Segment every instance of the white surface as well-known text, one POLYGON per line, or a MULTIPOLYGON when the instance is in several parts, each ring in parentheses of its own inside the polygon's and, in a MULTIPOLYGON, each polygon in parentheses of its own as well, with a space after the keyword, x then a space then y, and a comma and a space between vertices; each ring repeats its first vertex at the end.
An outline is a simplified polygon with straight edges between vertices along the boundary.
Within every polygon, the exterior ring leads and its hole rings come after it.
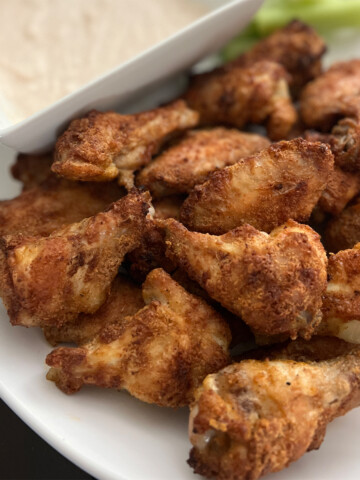
MULTIPOLYGON (((37 330, 10 326, 4 307, 0 307, 0 393, 5 402, 31 427, 54 447, 83 469, 99 479, 120 480, 196 480, 191 470, 186 463, 190 446, 187 436, 187 409, 174 411, 144 404, 122 392, 108 391, 92 388, 85 388, 74 396, 66 396, 45 379, 46 369, 44 362, 47 353, 51 350, 37 330)), ((336 420, 329 426, 325 441, 319 451, 309 453, 284 471, 265 477, 274 480, 358 480, 360 476, 359 446, 360 440, 360 410, 355 410, 345 417, 336 420)), ((0 190, 2 199, 18 194, 19 185, 11 180, 7 172, 13 155, 7 148, 0 147, 0 190)), ((360 46, 360 39, 343 35, 345 48, 340 49, 338 36, 334 41, 336 47, 331 55, 333 60, 355 56, 360 46)))
MULTIPOLYGON (((149 86, 154 86, 189 67, 209 53, 215 52, 242 28, 246 25, 261 4, 264 0, 222 0, 222 6, 218 7, 219 1, 211 2, 212 9, 209 13, 161 43, 114 70, 78 90, 19 124, 0 129, 0 140, 3 144, 25 153, 32 153, 49 149, 57 136, 72 117, 80 115, 93 108, 104 110, 111 108, 116 108, 124 111, 124 103, 129 104, 129 100, 139 95, 140 91, 152 96, 149 86)), ((164 96, 163 101, 169 99, 164 96)))

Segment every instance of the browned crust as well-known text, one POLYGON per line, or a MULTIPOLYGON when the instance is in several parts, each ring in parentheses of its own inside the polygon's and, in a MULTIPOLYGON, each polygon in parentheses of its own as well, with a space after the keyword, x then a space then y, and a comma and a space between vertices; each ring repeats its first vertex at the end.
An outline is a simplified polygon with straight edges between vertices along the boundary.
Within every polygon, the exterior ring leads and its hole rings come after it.
POLYGON ((320 446, 324 437, 327 424, 337 417, 342 415, 360 404, 360 352, 356 351, 348 355, 340 356, 330 360, 317 363, 305 363, 288 360, 260 361, 249 360, 234 364, 213 375, 207 377, 197 392, 190 417, 190 439, 194 446, 190 454, 189 462, 195 472, 219 480, 255 480, 268 473, 279 471, 298 459, 308 451, 320 446), (209 440, 205 442, 204 435, 209 435, 209 440))
POLYGON ((271 335, 284 334, 293 338, 299 335, 308 338, 321 319, 321 296, 326 286, 326 273, 327 259, 318 235, 310 227, 291 221, 273 231, 270 236, 258 231, 249 225, 239 227, 220 237, 192 232, 174 220, 169 219, 164 222, 166 233, 167 255, 194 280, 204 288, 211 297, 219 302, 226 308, 242 318, 257 334, 271 335))
POLYGON ((322 70, 321 59, 326 50, 326 46, 323 40, 312 27, 298 20, 294 20, 284 27, 278 30, 263 40, 259 42, 251 49, 236 59, 225 67, 236 65, 243 66, 249 65, 260 60, 267 60, 276 62, 282 65, 290 75, 289 84, 294 94, 297 95, 305 84, 320 74, 322 70))
POLYGON ((46 362, 51 368, 48 375, 65 393, 73 393, 85 383, 107 388, 125 388, 134 396, 144 401, 162 406, 176 407, 188 404, 193 398, 194 390, 208 373, 216 371, 229 363, 228 347, 230 340, 230 333, 225 321, 203 300, 188 293, 160 268, 149 274, 143 286, 143 296, 147 306, 140 310, 134 315, 109 324, 103 328, 95 339, 81 348, 58 348, 48 355, 46 362))
POLYGON ((16 179, 23 183, 23 191, 37 186, 43 182, 51 173, 51 167, 53 160, 53 154, 51 151, 50 153, 37 155, 19 154, 16 159, 15 163, 11 167, 11 175, 16 179))
POLYGON ((302 120, 307 127, 314 128, 324 132, 329 132, 341 117, 347 117, 353 112, 354 102, 359 106, 360 78, 360 60, 351 60, 344 62, 339 62, 335 64, 324 73, 308 84, 303 90, 301 95, 300 112, 302 120))
POLYGON ((287 83, 288 75, 282 66, 274 62, 260 61, 245 67, 234 66, 228 69, 217 69, 211 72, 193 77, 189 88, 184 97, 190 107, 199 112, 200 116, 200 124, 205 125, 219 124, 235 126, 241 128, 248 123, 261 124, 266 124, 269 137, 273 140, 279 140, 285 138, 297 120, 297 113, 291 102, 287 83))
POLYGON ((137 185, 142 185, 149 189, 153 196, 160 197, 177 193, 187 193, 196 185, 204 182, 209 173, 233 164, 243 158, 258 152, 270 145, 269 139, 259 135, 242 132, 236 130, 219 127, 206 130, 197 130, 188 132, 180 141, 167 149, 137 175, 137 185))
POLYGON ((333 157, 328 146, 324 144, 309 142, 299 138, 274 144, 257 154, 241 160, 236 164, 211 174, 206 182, 195 187, 183 204, 180 213, 180 220, 192 230, 217 234, 222 234, 238 226, 248 223, 261 230, 268 232, 290 218, 302 222, 307 220, 325 188, 333 170, 333 157))
POLYGON ((196 125, 198 120, 198 115, 187 107, 184 101, 178 100, 168 105, 150 111, 132 115, 123 115, 113 112, 105 112, 91 111, 85 117, 73 120, 68 128, 59 138, 55 147, 55 160, 51 170, 60 175, 72 180, 93 181, 108 181, 120 176, 119 181, 126 185, 127 172, 131 173, 147 163, 169 136, 196 125))
POLYGON ((16 325, 33 326, 59 325, 72 321, 81 313, 94 313, 106 300, 111 284, 123 259, 124 255, 139 244, 144 228, 144 221, 148 208, 149 195, 134 191, 110 206, 108 210, 95 216, 55 231, 48 237, 26 237, 22 235, 8 235, 1 238, 1 249, 4 260, 0 277, 0 287, 11 322, 16 325))

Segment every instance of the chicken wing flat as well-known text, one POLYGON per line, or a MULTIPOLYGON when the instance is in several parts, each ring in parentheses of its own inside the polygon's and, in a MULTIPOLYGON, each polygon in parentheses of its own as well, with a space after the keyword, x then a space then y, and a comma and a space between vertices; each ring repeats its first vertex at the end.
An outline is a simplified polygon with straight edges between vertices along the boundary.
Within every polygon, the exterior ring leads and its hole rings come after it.
POLYGON ((345 208, 348 203, 360 192, 360 176, 349 172, 344 172, 341 168, 335 167, 329 176, 327 184, 319 199, 317 206, 322 212, 328 213, 334 216, 340 215, 340 214, 345 208))
POLYGON ((232 480, 256 480, 267 473, 281 470, 310 450, 319 448, 325 436, 327 424, 360 404, 360 353, 358 352, 317 363, 307 363, 284 360, 263 361, 249 360, 231 365, 219 372, 208 376, 196 393, 196 399, 192 406, 189 426, 190 440, 193 445, 189 462, 196 472, 210 478, 232 480))
POLYGON ((181 208, 180 220, 192 230, 217 234, 224 233, 240 225, 248 223, 261 230, 269 232, 275 227, 280 225, 290 218, 300 221, 306 221, 309 217, 327 183, 333 169, 333 157, 329 147, 320 143, 310 143, 300 138, 275 144, 257 154, 241 160, 236 164, 211 174, 206 182, 195 187, 181 208))
POLYGON ((328 285, 323 300, 323 319, 318 328, 317 333, 330 336, 335 336, 351 343, 355 343, 360 344, 360 247, 360 242, 353 249, 343 250, 336 254, 329 257, 328 270, 328 285))
POLYGON ((148 194, 133 192, 112 205, 107 211, 55 231, 48 237, 13 235, 8 235, 1 238, 0 248, 2 258, 0 276, 0 290, 12 324, 27 326, 58 326, 76 319, 80 313, 94 313, 105 301, 109 293, 111 284, 126 253, 139 245, 144 230, 145 218, 148 207, 148 194))
POLYGON ((141 171, 137 176, 136 183, 149 189, 153 197, 161 197, 173 194, 189 192, 196 185, 204 182, 208 174, 214 171, 236 163, 241 159, 255 153, 269 146, 271 142, 266 138, 256 134, 246 133, 233 129, 218 128, 190 131, 176 144, 165 151, 141 171))
POLYGON ((27 190, 39 185, 51 175, 51 166, 53 162, 53 153, 48 153, 50 154, 36 155, 19 154, 11 168, 11 173, 13 177, 23 183, 23 190, 27 190))
POLYGON ((143 298, 148 305, 133 315, 105 327, 93 341, 80 348, 58 348, 47 357, 46 363, 52 367, 49 372, 47 378, 56 382, 57 386, 66 393, 73 393, 86 384, 109 388, 126 389, 134 396, 148 403, 155 403, 161 406, 176 407, 189 404, 193 398, 194 389, 199 386, 207 374, 216 371, 229 363, 228 347, 230 340, 230 333, 226 322, 203 300, 188 293, 162 270, 158 269, 149 274, 143 288, 143 298))
POLYGON ((251 49, 230 63, 229 66, 235 65, 244 67, 261 60, 269 60, 281 64, 290 75, 289 84, 293 92, 297 94, 305 84, 322 73, 321 59, 326 50, 326 47, 322 38, 317 34, 313 28, 298 20, 294 20, 283 28, 278 30, 263 40, 259 42, 251 49))
POLYGON ((52 169, 55 173, 73 180, 94 181, 107 181, 118 177, 120 184, 124 185, 129 188, 133 186, 133 172, 148 163, 153 155, 157 153, 162 145, 170 136, 196 125, 198 121, 198 114, 187 107, 184 101, 178 100, 166 106, 151 111, 130 115, 123 115, 113 112, 105 112, 91 111, 85 117, 73 120, 68 128, 59 138, 55 147, 55 159, 52 169))
POLYGON ((82 345, 92 340, 100 331, 103 327, 116 321, 120 321, 129 315, 133 315, 145 305, 143 299, 141 289, 128 278, 122 275, 118 275, 113 282, 111 286, 111 291, 105 303, 93 314, 81 314, 73 322, 64 324, 60 327, 52 326, 43 329, 46 340, 54 346, 60 343, 74 343, 78 345, 82 345))
POLYGON ((276 229, 269 235, 248 225, 240 227, 220 236, 190 232, 181 224, 169 218, 164 223, 166 233, 167 255, 176 263, 212 297, 233 313, 241 317, 255 333, 266 335, 284 334, 292 338, 310 336, 321 319, 321 296, 326 287, 326 273, 327 259, 318 234, 309 227, 290 220, 284 225, 276 229))
POLYGON ((351 116, 352 110, 354 103, 359 104, 360 98, 360 60, 351 60, 346 62, 340 62, 335 64, 327 71, 308 84, 304 89, 301 96, 300 108, 300 112, 302 119, 306 126, 312 128, 325 132, 329 132, 334 125, 338 122, 339 118, 351 116))
POLYGON ((10 200, 0 201, 0 235, 23 233, 25 235, 37 235, 46 236, 55 230, 63 226, 80 221, 102 211, 111 203, 121 198, 124 194, 121 188, 114 181, 106 185, 90 182, 86 183, 74 182, 58 178, 54 175, 49 177, 39 185, 24 190, 18 197, 10 200))
POLYGON ((297 113, 291 102, 287 81, 289 77, 282 66, 274 62, 262 61, 245 67, 234 67, 227 69, 220 68, 208 73, 198 75, 193 77, 189 88, 184 97, 190 107, 199 112, 200 116, 200 124, 204 125, 221 124, 234 126, 240 128, 249 123, 258 124, 266 124, 268 135, 272 140, 280 140, 286 137, 297 120, 297 113))
POLYGON ((360 197, 356 202, 345 209, 338 217, 331 220, 328 223, 323 236, 324 243, 328 251, 335 253, 341 250, 351 249, 356 244, 360 241, 360 197))

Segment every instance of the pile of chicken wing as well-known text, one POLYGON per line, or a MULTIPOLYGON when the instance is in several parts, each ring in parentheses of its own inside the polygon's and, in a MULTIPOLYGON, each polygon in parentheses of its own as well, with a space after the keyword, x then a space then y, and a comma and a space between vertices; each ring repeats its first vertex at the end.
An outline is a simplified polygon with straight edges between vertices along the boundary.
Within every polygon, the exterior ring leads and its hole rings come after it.
POLYGON ((46 155, 19 155, 11 174, 24 185, 19 197, 0 202, 0 293, 13 325, 41 328, 47 341, 54 347, 45 360, 50 369, 46 377, 68 395, 87 385, 125 390, 142 401, 165 407, 190 406, 190 439, 193 446, 189 461, 196 473, 221 480, 256 480, 264 474, 282 469, 311 449, 320 448, 329 422, 360 404, 360 60, 345 61, 323 71, 324 42, 311 27, 295 20, 229 64, 190 78, 188 89, 179 99, 153 110, 132 115, 92 111, 82 118, 74 119, 58 139, 53 151, 46 155))

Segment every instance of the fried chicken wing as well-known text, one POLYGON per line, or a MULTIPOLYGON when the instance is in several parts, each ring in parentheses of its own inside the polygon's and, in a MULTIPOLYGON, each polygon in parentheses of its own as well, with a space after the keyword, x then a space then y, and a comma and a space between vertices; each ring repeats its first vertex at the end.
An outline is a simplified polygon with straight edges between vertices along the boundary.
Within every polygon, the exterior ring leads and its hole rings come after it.
POLYGON ((289 84, 293 92, 297 94, 305 84, 320 74, 322 70, 321 59, 326 50, 326 47, 322 38, 317 34, 313 28, 298 20, 294 20, 284 27, 276 31, 263 40, 259 42, 251 49, 227 65, 231 66, 235 65, 244 67, 261 60, 269 60, 281 64, 287 71, 290 75, 289 84))
POLYGON ((73 182, 58 178, 54 174, 38 185, 31 188, 26 186, 23 192, 17 197, 10 200, 0 201, 0 235, 23 233, 25 235, 37 235, 46 236, 55 230, 63 226, 80 221, 85 218, 96 214, 103 210, 111 203, 121 198, 124 194, 121 188, 114 181, 106 185, 91 182, 87 183, 73 182))
POLYGON ((355 343, 360 344, 360 243, 351 249, 341 251, 335 255, 330 255, 328 266, 328 285, 323 300, 323 319, 317 330, 317 334, 335 336, 351 343, 355 343))
POLYGON ((60 327, 52 326, 43 328, 44 334, 47 341, 54 346, 60 343, 74 343, 78 345, 82 345, 92 340, 100 331, 103 327, 116 321, 120 321, 129 315, 133 315, 145 305, 142 296, 141 289, 128 278, 122 275, 118 275, 112 283, 110 293, 104 304, 93 314, 81 314, 73 322, 64 324, 60 327))
POLYGON ((354 106, 359 105, 360 101, 360 60, 351 60, 346 62, 340 62, 335 64, 327 71, 308 84, 304 89, 301 96, 300 108, 300 112, 302 119, 306 126, 312 128, 325 132, 329 132, 334 125, 338 122, 339 118, 344 117, 352 116, 354 106))
POLYGON ((197 473, 219 480, 256 480, 264 474, 281 470, 310 450, 319 448, 325 436, 327 424, 360 404, 360 351, 318 363, 307 363, 284 360, 263 361, 249 360, 228 366, 220 372, 207 376, 202 385, 196 392, 196 399, 191 408, 189 430, 192 446, 189 463, 197 473))
POLYGON ((224 233, 240 225, 248 223, 259 229, 267 232, 291 218, 300 221, 306 221, 309 217, 327 183, 333 168, 333 157, 329 148, 325 144, 307 142, 303 138, 275 144, 257 154, 241 160, 236 164, 214 173, 209 176, 207 181, 201 185, 196 186, 182 206, 180 214, 180 220, 192 230, 217 234, 224 233))
POLYGON ((51 175, 51 167, 53 160, 53 154, 52 152, 48 154, 35 155, 19 154, 11 168, 11 173, 13 177, 23 183, 23 191, 30 189, 39 185, 51 175))
POLYGON ((220 68, 208 73, 194 76, 191 81, 190 86, 184 97, 190 107, 199 112, 201 125, 221 124, 229 125, 241 128, 248 123, 259 124, 266 124, 268 135, 272 140, 280 140, 286 137, 297 120, 297 113, 291 101, 287 83, 289 76, 281 65, 273 62, 261 61, 245 67, 220 68))
POLYGON ((135 314, 105 327, 93 341, 80 348, 58 348, 48 356, 46 362, 51 367, 47 378, 56 382, 57 386, 66 393, 73 393, 86 384, 109 388, 126 389, 134 396, 148 403, 155 403, 161 406, 176 407, 189 404, 193 397, 194 389, 199 386, 207 374, 216 371, 229 363, 228 347, 230 340, 230 333, 226 322, 203 300, 188 293, 160 268, 149 273, 143 288, 143 296, 147 305, 135 314))
POLYGON ((166 150, 139 173, 136 180, 137 185, 142 185, 149 189, 154 197, 161 197, 177 193, 184 193, 189 192, 196 185, 204 182, 208 174, 216 170, 236 163, 241 159, 255 153, 269 146, 271 142, 266 138, 256 134, 246 133, 233 129, 218 128, 190 131, 176 144, 166 150))
POLYGON ((148 208, 148 194, 133 192, 112 205, 107 211, 55 231, 48 237, 13 235, 8 235, 1 238, 0 244, 2 260, 0 274, 0 290, 12 324, 28 326, 58 326, 76 319, 80 313, 94 313, 105 301, 109 293, 111 284, 116 275, 125 254, 139 245, 144 230, 145 218, 148 208))
POLYGON ((236 315, 240 316, 255 333, 267 335, 284 334, 294 339, 298 335, 306 337, 310 336, 321 319, 321 296, 326 287, 326 273, 327 259, 318 234, 309 227, 290 220, 284 225, 276 229, 269 235, 256 229, 249 225, 239 227, 221 236, 216 236, 191 232, 174 220, 170 219, 163 222, 166 232, 167 254, 174 261, 214 299, 236 315))
POLYGON ((194 127, 198 121, 198 114, 187 107, 184 101, 178 100, 166 106, 154 110, 131 115, 123 115, 113 112, 103 112, 92 111, 82 118, 73 120, 68 128, 59 138, 55 147, 55 159, 52 169, 55 173, 73 180, 94 181, 108 181, 118 177, 120 183, 130 189, 133 185, 133 172, 148 163, 153 155, 157 153, 161 146, 171 136, 188 128, 194 127))
POLYGON ((345 250, 351 248, 360 241, 360 197, 356 202, 345 209, 338 217, 331 220, 327 224, 323 237, 324 243, 328 251, 335 253, 341 250, 345 250))

